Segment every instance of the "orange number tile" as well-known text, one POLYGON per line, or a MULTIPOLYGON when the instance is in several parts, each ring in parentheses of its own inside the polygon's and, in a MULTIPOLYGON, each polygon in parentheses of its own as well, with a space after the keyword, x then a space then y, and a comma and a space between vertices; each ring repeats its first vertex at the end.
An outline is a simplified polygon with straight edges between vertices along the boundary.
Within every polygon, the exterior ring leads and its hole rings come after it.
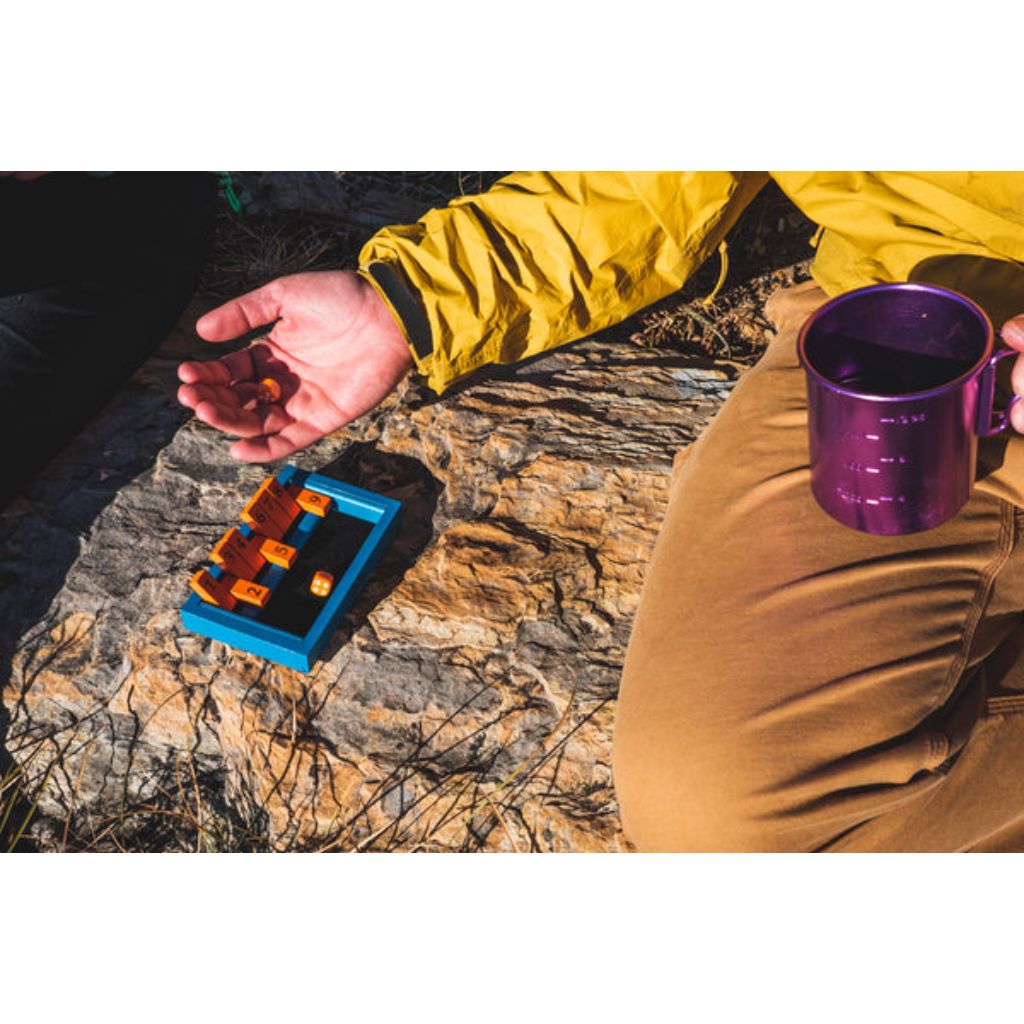
POLYGON ((259 608, 265 607, 270 597, 271 591, 267 588, 248 580, 238 578, 231 587, 231 595, 237 599, 254 605, 259 608))
POLYGON ((332 509, 333 503, 331 498, 321 493, 303 489, 299 493, 295 500, 301 509, 323 517, 332 509))
POLYGON ((292 497, 278 482, 275 478, 271 477, 264 480, 255 493, 257 497, 262 494, 268 494, 281 515, 289 524, 299 515, 300 509, 292 497))
POLYGON ((294 563, 297 555, 296 549, 277 540, 265 537, 260 546, 260 554, 273 564, 289 570, 294 563))
POLYGON ((264 558, 251 538, 246 538, 236 527, 232 527, 224 535, 211 552, 210 559, 232 575, 248 578, 254 578, 263 566, 264 558))
POLYGON ((289 522, 276 505, 272 497, 265 492, 258 492, 249 502, 241 513, 242 520, 255 530, 266 536, 279 539, 284 535, 288 528, 289 522))
POLYGON ((229 611, 233 610, 236 604, 236 600, 229 589, 227 576, 216 580, 207 570, 198 570, 190 580, 190 587, 199 594, 203 601, 225 609, 229 611))

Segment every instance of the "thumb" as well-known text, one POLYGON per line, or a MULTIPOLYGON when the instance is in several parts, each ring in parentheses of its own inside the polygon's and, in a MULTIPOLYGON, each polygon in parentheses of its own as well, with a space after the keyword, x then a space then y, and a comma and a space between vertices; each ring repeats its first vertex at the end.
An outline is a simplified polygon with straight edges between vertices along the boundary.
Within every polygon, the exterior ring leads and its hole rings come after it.
POLYGON ((227 302, 207 313, 196 322, 195 329, 198 335, 207 341, 216 342, 228 341, 239 337, 257 328, 271 324, 282 316, 282 304, 280 291, 276 281, 227 302))
POLYGON ((1007 321, 1002 327, 1000 333, 1003 340, 1012 348, 1024 352, 1024 313, 1007 321))

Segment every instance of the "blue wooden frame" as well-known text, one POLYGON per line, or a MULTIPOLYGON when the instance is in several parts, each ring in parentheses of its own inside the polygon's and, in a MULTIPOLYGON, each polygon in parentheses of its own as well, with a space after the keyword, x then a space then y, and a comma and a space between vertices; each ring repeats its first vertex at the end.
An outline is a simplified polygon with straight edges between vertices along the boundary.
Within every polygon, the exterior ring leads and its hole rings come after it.
MULTIPOLYGON (((293 484, 332 497, 336 506, 328 515, 341 514, 373 523, 373 528, 342 577, 337 579, 325 605, 305 635, 301 636, 256 621, 259 609, 240 602, 232 612, 203 601, 197 593, 192 593, 181 609, 182 622, 187 629, 294 669, 309 671, 372 571, 397 528, 401 507, 401 502, 289 465, 276 476, 281 485, 293 484)), ((322 520, 313 513, 303 512, 285 539, 288 544, 300 551, 322 520)), ((288 571, 269 564, 260 574, 257 582, 272 589, 288 571)), ((215 579, 224 574, 217 565, 208 570, 215 579)), ((238 528, 246 537, 252 532, 248 526, 240 523, 238 528)))

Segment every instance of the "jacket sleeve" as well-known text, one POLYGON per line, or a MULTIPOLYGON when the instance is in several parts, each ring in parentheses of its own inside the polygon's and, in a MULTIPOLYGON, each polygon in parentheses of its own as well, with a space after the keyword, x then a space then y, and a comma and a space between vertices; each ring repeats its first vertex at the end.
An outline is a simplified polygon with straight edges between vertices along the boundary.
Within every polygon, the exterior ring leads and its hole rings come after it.
POLYGON ((768 176, 759 172, 525 172, 505 176, 484 194, 458 198, 446 207, 430 211, 415 224, 385 228, 370 239, 359 254, 360 273, 375 287, 401 323, 419 370, 437 393, 483 364, 515 362, 606 327, 679 288, 717 246, 768 176))

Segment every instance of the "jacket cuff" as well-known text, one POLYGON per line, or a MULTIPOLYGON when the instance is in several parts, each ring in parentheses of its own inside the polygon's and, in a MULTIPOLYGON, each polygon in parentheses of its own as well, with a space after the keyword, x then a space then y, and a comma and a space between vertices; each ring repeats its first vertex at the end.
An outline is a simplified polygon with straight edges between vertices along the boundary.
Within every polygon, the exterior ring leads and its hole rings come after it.
POLYGON ((433 343, 429 323, 418 297, 402 278, 400 269, 386 262, 374 261, 359 269, 358 273, 373 286, 395 317, 409 345, 419 372, 429 377, 433 353, 433 343))

